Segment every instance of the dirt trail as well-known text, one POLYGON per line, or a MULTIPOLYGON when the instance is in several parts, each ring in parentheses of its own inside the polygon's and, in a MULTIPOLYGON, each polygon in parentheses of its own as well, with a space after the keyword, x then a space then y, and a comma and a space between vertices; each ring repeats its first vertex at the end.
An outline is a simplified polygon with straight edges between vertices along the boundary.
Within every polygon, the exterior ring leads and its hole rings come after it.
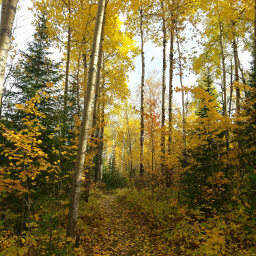
MULTIPOLYGON (((152 237, 149 227, 146 227, 131 211, 124 209, 121 205, 117 203, 117 196, 114 194, 105 195, 101 200, 101 210, 104 221, 100 227, 95 227, 94 232, 91 237, 92 241, 86 241, 87 246, 86 255, 91 255, 98 256, 102 255, 125 256, 141 255, 145 256, 148 255, 171 255, 164 252, 162 247, 157 241, 156 237, 152 237)), ((85 243, 83 243, 84 247, 85 243)))

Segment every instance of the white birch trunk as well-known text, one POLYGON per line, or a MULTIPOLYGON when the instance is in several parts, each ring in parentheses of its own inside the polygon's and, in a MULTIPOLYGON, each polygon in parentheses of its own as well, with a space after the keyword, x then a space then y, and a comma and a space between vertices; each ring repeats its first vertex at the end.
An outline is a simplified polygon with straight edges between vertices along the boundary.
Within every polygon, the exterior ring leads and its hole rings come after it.
POLYGON ((3 0, 2 3, 1 17, 0 32, 0 119, 1 117, 2 102, 3 90, 4 82, 6 65, 8 54, 9 49, 12 35, 12 30, 15 16, 18 2, 18 0, 3 0))
POLYGON ((88 135, 90 128, 90 120, 92 109, 92 103, 96 80, 97 66, 99 51, 102 28, 105 9, 105 0, 99 0, 98 5, 97 15, 95 25, 93 41, 92 45, 90 62, 89 66, 89 70, 87 88, 85 98, 85 103, 79 139, 78 151, 76 160, 75 169, 71 191, 69 210, 68 218, 67 231, 67 236, 74 238, 76 234, 76 230, 78 213, 80 195, 82 184, 82 176, 84 168, 86 152, 87 151, 88 135))

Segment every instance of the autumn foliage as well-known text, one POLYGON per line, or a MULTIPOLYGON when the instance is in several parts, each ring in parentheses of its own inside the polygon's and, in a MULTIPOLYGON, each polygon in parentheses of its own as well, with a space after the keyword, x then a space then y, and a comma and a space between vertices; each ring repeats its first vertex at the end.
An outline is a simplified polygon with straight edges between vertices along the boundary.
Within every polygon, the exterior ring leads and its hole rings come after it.
POLYGON ((35 32, 26 50, 18 52, 15 45, 9 50, 10 59, 1 108, 0 137, 0 256, 17 255, 200 255, 256 255, 256 168, 256 43, 255 2, 245 0, 241 1, 149 1, 107 1, 102 24, 98 58, 97 67, 89 68, 98 1, 62 1, 32 0, 35 32), (73 184, 83 187, 77 194, 79 214, 76 221, 75 234, 70 235, 67 229, 67 220, 72 214, 68 204, 73 199, 73 184), (88 143, 81 153, 86 157, 77 184, 72 180, 77 168, 75 164, 80 158, 78 147, 86 138, 78 138, 86 120, 90 127, 84 131, 88 136, 88 143), (82 115, 87 105, 85 94, 88 90, 88 76, 95 71, 95 84, 91 84, 93 99, 85 121, 82 115), (150 56, 152 45, 161 50, 161 56, 150 56), (140 60, 142 64, 140 83, 132 80, 141 72, 137 71, 140 60), (55 49, 61 57, 60 62, 56 61, 51 49, 55 49))

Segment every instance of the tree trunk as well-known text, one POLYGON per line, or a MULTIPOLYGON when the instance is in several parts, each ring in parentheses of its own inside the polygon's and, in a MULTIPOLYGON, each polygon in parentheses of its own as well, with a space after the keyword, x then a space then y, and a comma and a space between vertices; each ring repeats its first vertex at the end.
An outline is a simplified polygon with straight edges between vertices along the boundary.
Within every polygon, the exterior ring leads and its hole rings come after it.
MULTIPOLYGON (((98 151, 98 163, 97 161, 98 170, 99 182, 102 182, 103 174, 103 157, 104 141, 103 142, 104 134, 104 125, 100 128, 99 142, 98 151)), ((102 124, 104 124, 104 105, 102 107, 102 124)))
MULTIPOLYGON (((236 38, 235 32, 233 32, 233 37, 232 41, 233 51, 234 58, 235 70, 235 74, 236 92, 236 111, 238 115, 240 112, 240 91, 238 83, 239 83, 239 67, 238 52, 236 38)), ((232 26, 235 26, 235 22, 233 20, 232 22, 232 26)))
MULTIPOLYGON (((235 83, 239 83, 239 76, 238 69, 239 71, 238 62, 238 55, 237 44, 235 39, 233 39, 233 46, 234 56, 235 72, 235 83)), ((240 92, 239 85, 236 85, 236 111, 239 115, 240 111, 240 92)))
POLYGON ((5 72, 8 54, 9 49, 11 41, 12 34, 12 30, 15 16, 18 2, 18 0, 2 0, 1 20, 0 29, 0 118, 1 120, 2 104, 3 90, 4 84, 5 72))
MULTIPOLYGON (((98 146, 98 151, 96 155, 96 158, 95 163, 96 161, 95 170, 95 181, 102 182, 103 174, 103 158, 104 140, 103 142, 104 134, 104 130, 105 114, 104 112, 105 108, 105 104, 103 103, 102 102, 100 118, 101 127, 98 128, 98 136, 97 138, 99 139, 98 146)), ((103 80, 101 90, 101 96, 104 97, 105 83, 105 76, 103 76, 103 80)), ((103 71, 105 70, 104 59, 104 54, 103 52, 102 61, 102 67, 103 71)))
MULTIPOLYGON (((86 53, 83 53, 83 58, 84 74, 84 84, 83 88, 84 102, 85 100, 86 89, 87 85, 86 82, 88 79, 88 68, 87 61, 87 57, 86 53)), ((85 105, 85 102, 84 103, 85 105)))
POLYGON ((102 64, 103 50, 104 35, 105 17, 104 19, 102 28, 100 44, 98 61, 97 68, 96 82, 95 93, 94 101, 93 114, 92 127, 95 128, 97 123, 98 106, 100 90, 100 81, 102 64))
POLYGON ((98 146, 98 150, 95 157, 95 183, 97 184, 101 182, 102 180, 103 161, 102 156, 103 158, 103 150, 104 144, 103 140, 104 134, 104 105, 102 108, 101 119, 102 127, 98 127, 97 130, 98 146))
POLYGON ((181 88, 182 96, 182 127, 183 133, 182 131, 183 137, 183 141, 184 151, 183 149, 184 155, 184 159, 186 162, 186 131, 185 124, 186 126, 185 109, 185 99, 183 83, 183 77, 182 60, 180 48, 180 43, 177 26, 177 22, 176 24, 176 30, 177 44, 179 59, 179 75, 181 88))
POLYGON ((241 74, 241 78, 244 85, 248 84, 246 82, 244 71, 239 58, 238 56, 238 66, 241 74))
POLYGON ((221 52, 222 70, 222 76, 223 84, 222 88, 223 96, 223 116, 227 116, 227 105, 226 88, 226 70, 225 59, 223 43, 223 27, 222 22, 219 22, 220 36, 220 44, 221 52))
MULTIPOLYGON (((226 117, 227 117, 227 102, 226 87, 227 89, 226 82, 226 70, 225 59, 223 41, 223 26, 222 22, 219 22, 220 36, 220 44, 221 52, 222 70, 222 78, 223 82, 222 86, 223 104, 223 116, 226 117)), ((227 150, 228 152, 229 148, 229 131, 225 131, 226 151, 227 150)))
POLYGON ((82 120, 79 138, 78 151, 76 160, 75 169, 71 191, 70 200, 68 219, 67 230, 67 236, 74 238, 76 233, 76 229, 78 213, 80 195, 82 183, 82 176, 84 168, 86 152, 87 151, 88 135, 90 127, 89 127, 92 105, 93 95, 95 87, 98 58, 102 28, 105 8, 105 0, 99 0, 94 32, 91 54, 89 69, 88 80, 85 98, 85 103, 82 120))
POLYGON ((128 104, 126 104, 126 109, 125 114, 127 129, 127 136, 129 152, 128 165, 128 170, 130 179, 132 182, 132 189, 134 186, 134 176, 133 169, 132 152, 132 148, 131 133, 129 123, 128 106, 128 104))
POLYGON ((145 71, 145 65, 144 46, 144 40, 143 21, 143 8, 141 4, 140 11, 140 26, 141 46, 141 54, 142 66, 141 85, 141 117, 140 144, 140 177, 142 178, 144 175, 144 162, 143 164, 144 158, 144 115, 144 97, 145 71))
POLYGON ((166 171, 165 158, 165 129, 164 131, 165 123, 165 104, 166 84, 166 45, 167 41, 166 36, 166 29, 165 10, 164 1, 162 1, 162 19, 163 25, 162 29, 163 35, 163 64, 162 83, 162 115, 161 126, 162 130, 161 137, 161 167, 163 175, 163 177, 166 171))
POLYGON ((82 56, 79 56, 78 60, 77 75, 77 85, 76 89, 77 105, 77 112, 78 110, 77 116, 80 116, 81 109, 80 104, 80 78, 79 80, 80 76, 80 72, 79 74, 80 66, 80 57, 82 56))
MULTIPOLYGON (((92 127, 95 128, 97 124, 97 120, 99 125, 100 121, 100 118, 98 118, 99 113, 99 106, 100 86, 100 76, 102 63, 103 55, 103 47, 104 35, 105 17, 104 19, 102 29, 100 44, 99 56, 98 65, 97 75, 96 90, 94 101, 93 110, 93 114, 92 127)), ((96 154, 95 174, 95 182, 96 184, 100 182, 101 180, 100 169, 101 171, 102 153, 103 149, 104 148, 100 149, 101 143, 102 138, 103 140, 103 134, 101 140, 100 138, 101 132, 105 133, 104 132, 103 126, 101 129, 97 128, 97 134, 95 137, 100 140, 98 144, 98 151, 96 154)), ((104 117, 104 109, 103 110, 103 119, 104 117)), ((105 107, 103 105, 102 107, 103 109, 105 107)), ((102 90, 103 88, 105 86, 102 86, 102 90)), ((104 70, 104 66, 103 64, 103 68, 104 70)))
POLYGON ((67 104, 67 99, 69 83, 69 72, 70 60, 71 42, 71 27, 70 23, 71 5, 70 0, 68 0, 68 33, 67 51, 66 69, 65 75, 65 79, 64 96, 64 110, 66 110, 67 104))
MULTIPOLYGON (((168 146, 168 156, 172 155, 171 154, 172 148, 172 135, 173 129, 172 130, 173 123, 172 114, 173 108, 172 110, 173 98, 173 80, 174 60, 174 36, 175 20, 172 12, 171 17, 172 18, 171 25, 171 29, 170 48, 170 57, 169 61, 170 65, 169 72, 169 107, 168 111, 169 119, 169 127, 168 146)), ((170 170, 166 169, 166 185, 168 188, 171 184, 172 177, 172 170, 170 170)))
POLYGON ((230 93, 229 108, 229 117, 231 117, 232 109, 232 105, 233 89, 233 67, 232 58, 231 60, 231 71, 230 86, 230 93))

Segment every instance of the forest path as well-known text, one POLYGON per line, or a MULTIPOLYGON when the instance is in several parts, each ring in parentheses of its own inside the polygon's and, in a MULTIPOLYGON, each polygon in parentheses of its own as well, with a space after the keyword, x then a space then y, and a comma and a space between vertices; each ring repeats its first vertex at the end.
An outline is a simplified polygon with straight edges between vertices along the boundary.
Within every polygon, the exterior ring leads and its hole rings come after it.
POLYGON ((87 255, 91 255, 98 256, 103 255, 118 256, 153 255, 168 255, 161 250, 161 243, 158 243, 157 238, 152 236, 151 232, 149 227, 143 224, 141 219, 139 219, 133 211, 125 209, 121 204, 117 202, 117 194, 109 194, 102 196, 100 204, 101 212, 103 220, 100 227, 94 227, 90 242, 88 238, 81 243, 84 248, 87 255))

